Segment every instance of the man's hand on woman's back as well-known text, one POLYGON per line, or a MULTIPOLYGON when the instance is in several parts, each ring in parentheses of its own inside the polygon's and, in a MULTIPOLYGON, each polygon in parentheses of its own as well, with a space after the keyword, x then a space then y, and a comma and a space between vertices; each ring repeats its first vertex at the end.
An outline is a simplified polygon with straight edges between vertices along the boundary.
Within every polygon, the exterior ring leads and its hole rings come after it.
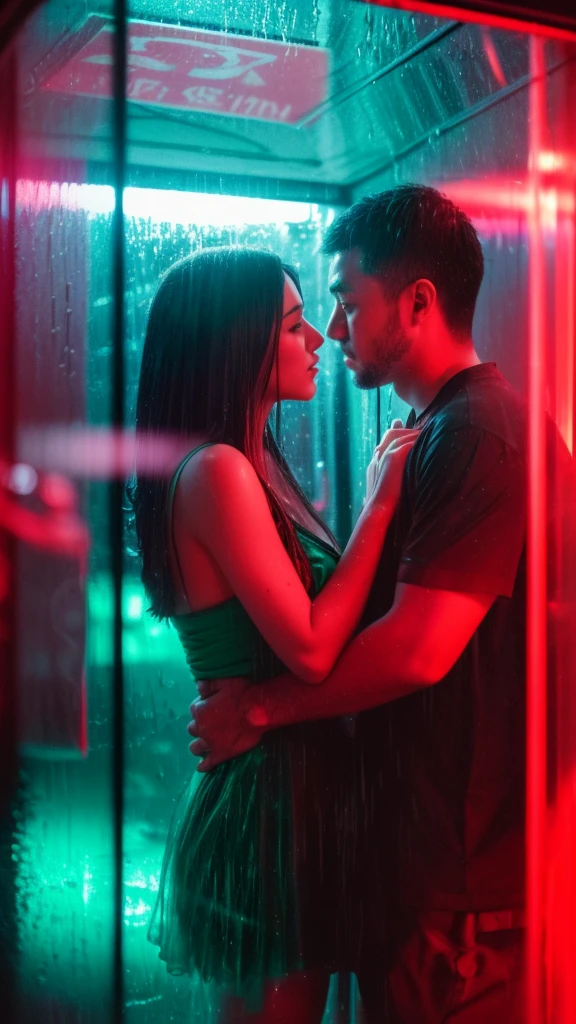
POLYGON ((194 739, 189 748, 193 754, 202 758, 197 768, 198 772, 207 772, 220 763, 230 759, 253 748, 261 739, 262 731, 249 724, 246 720, 242 706, 242 698, 251 685, 245 678, 234 677, 220 680, 202 681, 198 683, 199 697, 189 706, 192 719, 188 726, 188 732, 194 739))

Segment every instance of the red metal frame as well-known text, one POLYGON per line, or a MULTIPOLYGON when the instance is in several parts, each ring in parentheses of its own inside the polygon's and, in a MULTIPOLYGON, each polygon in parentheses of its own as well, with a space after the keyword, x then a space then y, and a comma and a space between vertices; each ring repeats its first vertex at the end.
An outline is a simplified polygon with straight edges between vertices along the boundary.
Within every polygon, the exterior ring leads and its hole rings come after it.
MULTIPOLYGON (((483 2, 478 0, 469 4, 449 3, 441 3, 434 0, 358 0, 360 2, 388 8, 477 24, 517 32, 521 32, 554 39, 574 42, 576 38, 576 5, 571 12, 557 13, 543 7, 540 10, 517 6, 512 3, 483 2)), ((561 6, 558 2, 556 8, 561 6)))
MULTIPOLYGON (((546 531, 546 459, 544 421, 546 402, 545 274, 543 236, 545 213, 542 207, 542 176, 538 158, 546 149, 546 85, 543 73, 542 40, 548 38, 576 43, 576 5, 572 11, 564 11, 556 0, 556 10, 538 10, 534 7, 477 0, 472 4, 438 3, 433 0, 361 0, 366 3, 530 34, 533 80, 530 89, 530 176, 528 186, 527 220, 530 246, 529 288, 530 292, 529 395, 532 413, 529 431, 528 597, 528 715, 527 719, 528 765, 527 791, 528 799, 528 901, 529 915, 527 1007, 527 1024, 541 1024, 544 1016, 543 998, 544 986, 543 946, 544 926, 544 882, 546 867, 546 531)), ((11 348, 13 313, 11 296, 13 268, 10 261, 14 182, 10 176, 11 145, 15 132, 13 97, 3 89, 3 140, 0 150, 0 180, 3 200, 8 199, 8 216, 1 222, 3 255, 8 254, 7 267, 0 289, 0 306, 3 346, 0 403, 0 455, 9 460, 11 428, 10 415, 11 348)), ((4 46, 38 2, 11 0, 0 13, 0 49, 4 46)), ((2 721, 10 706, 9 681, 12 673, 3 674, 2 721)), ((0 622, 0 650, 9 638, 4 617, 0 622)), ((569 280, 570 301, 574 304, 574 282, 569 280)), ((560 339, 562 345, 571 346, 574 338, 560 339)))
POLYGON ((531 82, 529 100, 529 152, 530 190, 533 197, 528 218, 529 240, 529 284, 528 395, 530 414, 528 421, 527 596, 527 827, 526 831, 527 895, 526 1024, 542 1024, 544 1011, 544 924, 547 768, 546 750, 547 716, 547 546, 546 513, 547 509, 546 420, 546 277, 541 201, 541 175, 539 155, 545 150, 546 128, 546 83, 542 39, 531 38, 531 82))

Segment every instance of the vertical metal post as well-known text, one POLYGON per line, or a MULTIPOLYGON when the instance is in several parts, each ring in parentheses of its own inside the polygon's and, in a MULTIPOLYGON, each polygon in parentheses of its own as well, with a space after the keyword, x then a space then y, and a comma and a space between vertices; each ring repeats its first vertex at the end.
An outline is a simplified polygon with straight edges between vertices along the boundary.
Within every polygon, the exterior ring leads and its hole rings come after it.
MULTIPOLYGON (((14 803, 18 782, 17 743, 17 685, 15 631, 15 580, 13 546, 10 536, 0 523, 0 978, 3 1019, 9 1024, 16 1021, 15 996, 16 952, 14 939, 16 933, 15 864, 12 858, 14 835, 14 803)), ((0 113, 0 324, 0 465, 8 466, 14 461, 15 409, 15 222, 16 150, 17 111, 16 106, 17 56, 13 43, 0 58, 0 87, 2 98, 0 113)))
POLYGON ((546 809, 546 646, 547 554, 546 531, 547 476, 546 471, 546 316, 546 274, 542 222, 542 197, 540 155, 543 151, 546 120, 546 91, 545 66, 542 39, 532 36, 530 42, 532 80, 529 95, 529 172, 530 177, 529 232, 529 260, 528 445, 527 597, 527 899, 528 916, 526 970, 526 1024, 544 1024, 544 936, 546 809))
POLYGON ((113 1022, 121 1023, 124 1007, 123 962, 123 924, 124 918, 123 875, 124 773, 124 681, 122 652, 123 524, 124 485, 121 454, 122 437, 124 428, 125 378, 124 343, 124 304, 125 270, 123 196, 125 181, 126 145, 126 53, 127 47, 126 0, 115 0, 114 12, 115 22, 114 45, 113 97, 114 106, 113 121, 115 205, 112 224, 113 294, 113 335, 111 377, 112 388, 111 428, 118 451, 113 478, 110 482, 110 551, 113 594, 113 670, 112 675, 113 697, 113 815, 114 837, 114 907, 113 1022))

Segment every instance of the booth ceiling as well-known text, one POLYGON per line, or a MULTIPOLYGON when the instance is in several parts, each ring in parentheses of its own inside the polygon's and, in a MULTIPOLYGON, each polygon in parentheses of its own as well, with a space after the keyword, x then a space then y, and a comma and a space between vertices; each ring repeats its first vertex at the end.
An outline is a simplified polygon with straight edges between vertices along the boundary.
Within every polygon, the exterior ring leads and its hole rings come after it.
MULTIPOLYGON (((128 76, 128 165, 133 181, 154 174, 177 177, 202 174, 233 175, 344 188, 362 184, 409 153, 528 84, 530 71, 528 35, 398 11, 351 0, 278 0, 204 0, 197 2, 138 0, 130 5, 128 76)), ((59 4, 53 0, 34 19, 20 58, 26 75, 22 116, 28 150, 57 158, 63 152, 93 169, 93 180, 104 179, 111 160, 112 57, 111 3, 59 4)), ((548 69, 564 59, 560 46, 550 40, 545 49, 548 69)))

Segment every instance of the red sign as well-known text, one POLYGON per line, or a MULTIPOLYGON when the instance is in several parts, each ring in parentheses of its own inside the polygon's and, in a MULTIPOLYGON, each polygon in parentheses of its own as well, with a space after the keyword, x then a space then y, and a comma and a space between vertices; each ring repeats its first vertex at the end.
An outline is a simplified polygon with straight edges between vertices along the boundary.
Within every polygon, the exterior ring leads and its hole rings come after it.
MULTIPOLYGON (((285 43, 203 30, 137 21, 128 24, 128 73, 127 96, 132 101, 166 107, 291 124, 296 122, 326 98, 327 50, 306 45, 285 43)), ((94 36, 44 83, 44 87, 55 91, 100 97, 111 97, 111 66, 113 62, 113 25, 104 22, 94 36)))

